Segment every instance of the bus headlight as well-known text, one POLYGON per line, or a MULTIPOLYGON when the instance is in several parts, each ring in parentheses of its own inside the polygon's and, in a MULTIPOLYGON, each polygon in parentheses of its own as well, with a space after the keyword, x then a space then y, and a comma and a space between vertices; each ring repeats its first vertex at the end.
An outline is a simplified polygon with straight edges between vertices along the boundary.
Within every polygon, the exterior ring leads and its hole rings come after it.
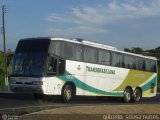
POLYGON ((11 80, 11 84, 16 84, 16 81, 15 80, 11 80))
POLYGON ((43 81, 33 81, 32 84, 35 85, 43 85, 43 81))

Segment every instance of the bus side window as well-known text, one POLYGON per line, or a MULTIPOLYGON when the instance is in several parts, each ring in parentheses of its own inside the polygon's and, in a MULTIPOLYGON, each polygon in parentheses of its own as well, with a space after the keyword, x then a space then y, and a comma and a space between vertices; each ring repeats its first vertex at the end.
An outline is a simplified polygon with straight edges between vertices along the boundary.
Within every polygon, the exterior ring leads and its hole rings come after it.
POLYGON ((124 67, 126 68, 130 68, 130 59, 128 55, 124 55, 124 67))
POLYGON ((84 49, 83 53, 84 61, 87 62, 93 63, 97 63, 98 57, 97 59, 98 54, 97 56, 97 50, 92 47, 85 46, 84 49))
POLYGON ((74 60, 81 61, 82 61, 82 57, 83 53, 82 46, 80 45, 75 45, 74 48, 74 60))
POLYGON ((62 43, 61 42, 53 41, 55 42, 51 42, 51 45, 49 49, 49 52, 55 54, 53 55, 61 56, 61 49, 62 43))
POLYGON ((146 67, 146 71, 150 71, 151 65, 150 66, 150 61, 149 60, 145 60, 146 67))
POLYGON ((73 44, 67 43, 65 43, 64 45, 64 49, 65 53, 64 51, 65 55, 64 53, 66 59, 68 59, 73 60, 74 58, 74 48, 73 44))
POLYGON ((112 66, 114 66, 118 67, 118 66, 117 62, 118 64, 117 58, 117 54, 113 52, 112 52, 111 56, 112 54, 112 66))
POLYGON ((157 71, 156 68, 156 62, 155 61, 151 61, 151 67, 150 71, 152 72, 156 72, 157 71))
POLYGON ((98 51, 99 55, 99 59, 98 57, 99 64, 110 65, 111 57, 110 52, 108 51, 100 50, 98 51))
POLYGON ((145 60, 142 60, 142 70, 146 71, 144 70, 146 70, 146 65, 145 60))

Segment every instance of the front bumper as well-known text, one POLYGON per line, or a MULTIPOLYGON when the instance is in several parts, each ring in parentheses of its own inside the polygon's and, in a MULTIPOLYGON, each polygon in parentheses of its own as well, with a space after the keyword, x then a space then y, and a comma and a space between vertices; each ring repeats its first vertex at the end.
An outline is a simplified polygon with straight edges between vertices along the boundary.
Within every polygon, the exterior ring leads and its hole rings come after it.
POLYGON ((17 93, 38 93, 43 94, 44 93, 42 87, 43 86, 33 86, 35 87, 31 86, 11 86, 11 91, 17 93))

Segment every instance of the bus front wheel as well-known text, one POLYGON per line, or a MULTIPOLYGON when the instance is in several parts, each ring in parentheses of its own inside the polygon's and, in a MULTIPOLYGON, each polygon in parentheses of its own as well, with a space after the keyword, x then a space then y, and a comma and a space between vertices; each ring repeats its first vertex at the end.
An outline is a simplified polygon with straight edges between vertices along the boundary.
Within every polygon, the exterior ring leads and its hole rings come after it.
POLYGON ((73 90, 71 85, 67 84, 67 86, 66 84, 62 90, 62 98, 63 102, 70 102, 73 96, 73 90))

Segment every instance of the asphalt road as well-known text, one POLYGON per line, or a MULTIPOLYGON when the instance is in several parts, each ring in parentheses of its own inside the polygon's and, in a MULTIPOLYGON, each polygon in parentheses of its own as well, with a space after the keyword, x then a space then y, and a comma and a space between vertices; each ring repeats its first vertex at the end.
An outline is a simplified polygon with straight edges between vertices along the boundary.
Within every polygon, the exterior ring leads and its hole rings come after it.
MULTIPOLYGON (((66 106, 83 105, 91 105, 96 104, 96 105, 100 104, 109 105, 113 104, 114 105, 124 105, 127 103, 123 103, 121 99, 119 98, 115 99, 111 98, 106 98, 103 100, 97 100, 96 97, 78 97, 74 98, 72 102, 67 104, 61 102, 60 97, 57 97, 45 96, 45 99, 39 100, 35 100, 33 96, 34 95, 28 94, 0 94, 0 111, 7 109, 13 109, 26 107, 41 106, 66 106)), ((152 98, 144 98, 137 104, 159 104, 160 102, 160 94, 157 94, 157 96, 152 98)), ((138 103, 132 103, 133 105, 138 103)))

